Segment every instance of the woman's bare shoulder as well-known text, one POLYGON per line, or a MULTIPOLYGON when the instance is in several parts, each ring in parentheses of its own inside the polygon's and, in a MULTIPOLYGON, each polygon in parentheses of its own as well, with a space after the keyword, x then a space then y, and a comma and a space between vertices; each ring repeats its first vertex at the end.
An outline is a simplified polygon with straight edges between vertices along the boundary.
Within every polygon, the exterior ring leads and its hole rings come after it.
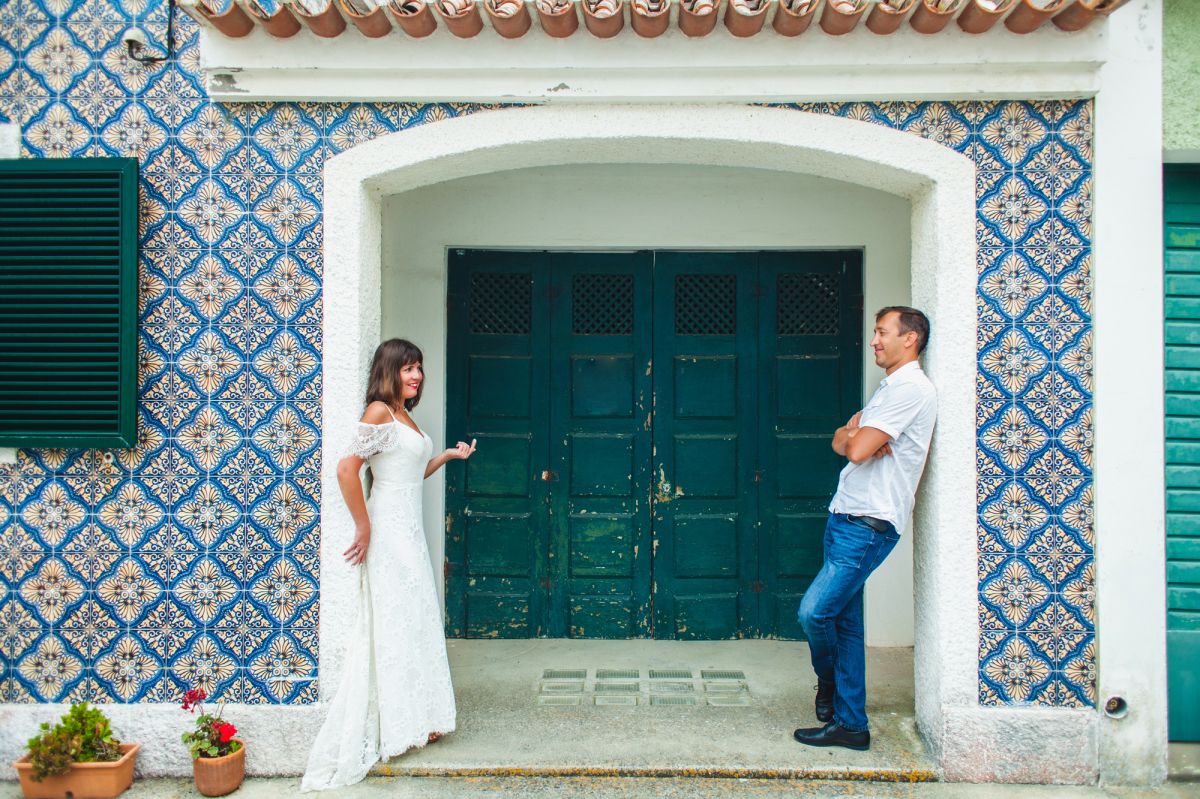
POLYGON ((360 421, 366 424, 378 425, 392 422, 393 418, 386 404, 381 401, 374 401, 367 406, 360 421))

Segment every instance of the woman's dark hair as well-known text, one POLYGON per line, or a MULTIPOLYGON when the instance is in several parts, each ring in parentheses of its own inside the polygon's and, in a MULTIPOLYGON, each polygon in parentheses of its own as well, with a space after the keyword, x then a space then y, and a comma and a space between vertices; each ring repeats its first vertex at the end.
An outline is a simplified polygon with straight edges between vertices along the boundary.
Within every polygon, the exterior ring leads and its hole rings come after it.
MULTIPOLYGON (((367 405, 375 401, 384 402, 390 408, 396 408, 402 404, 403 390, 400 374, 402 368, 410 364, 423 362, 422 352, 415 344, 403 339, 394 338, 382 342, 375 351, 370 369, 366 400, 367 405)), ((424 385, 423 379, 414 398, 403 400, 403 407, 408 411, 416 407, 420 400, 424 385)))

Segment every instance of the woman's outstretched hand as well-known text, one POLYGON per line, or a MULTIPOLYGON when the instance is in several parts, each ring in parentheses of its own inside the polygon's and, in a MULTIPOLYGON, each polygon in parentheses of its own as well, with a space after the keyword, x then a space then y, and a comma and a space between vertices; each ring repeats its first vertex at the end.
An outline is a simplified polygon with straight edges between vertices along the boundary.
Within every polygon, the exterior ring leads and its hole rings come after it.
POLYGON ((347 562, 355 566, 362 564, 365 560, 370 541, 371 531, 369 525, 358 527, 356 533, 355 537, 351 545, 343 554, 347 562))
POLYGON ((470 444, 461 441, 457 442, 456 446, 452 448, 448 448, 444 453, 447 459, 467 459, 476 451, 476 441, 474 438, 470 444))

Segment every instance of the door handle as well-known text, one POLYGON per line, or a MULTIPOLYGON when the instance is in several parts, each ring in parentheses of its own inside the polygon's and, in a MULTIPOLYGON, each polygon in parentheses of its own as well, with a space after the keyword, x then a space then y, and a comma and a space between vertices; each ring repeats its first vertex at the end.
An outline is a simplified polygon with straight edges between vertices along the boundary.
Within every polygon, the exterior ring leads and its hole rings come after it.
POLYGON ((540 479, 545 482, 551 482, 557 480, 557 474, 551 470, 543 470, 540 475, 540 479))

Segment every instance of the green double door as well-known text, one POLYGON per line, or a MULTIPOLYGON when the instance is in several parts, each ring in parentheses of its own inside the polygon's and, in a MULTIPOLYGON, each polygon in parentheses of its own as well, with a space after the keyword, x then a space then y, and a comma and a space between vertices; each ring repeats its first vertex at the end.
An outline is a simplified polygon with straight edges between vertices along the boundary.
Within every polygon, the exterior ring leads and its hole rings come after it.
POLYGON ((743 637, 802 637, 795 618, 801 595, 820 567, 826 509, 841 463, 828 446, 832 431, 859 408, 861 393, 861 253, 854 251, 717 253, 671 252, 593 253, 458 251, 449 254, 448 426, 452 436, 477 438, 477 454, 447 477, 447 634, 453 637, 540 637, 721 639, 743 637))

